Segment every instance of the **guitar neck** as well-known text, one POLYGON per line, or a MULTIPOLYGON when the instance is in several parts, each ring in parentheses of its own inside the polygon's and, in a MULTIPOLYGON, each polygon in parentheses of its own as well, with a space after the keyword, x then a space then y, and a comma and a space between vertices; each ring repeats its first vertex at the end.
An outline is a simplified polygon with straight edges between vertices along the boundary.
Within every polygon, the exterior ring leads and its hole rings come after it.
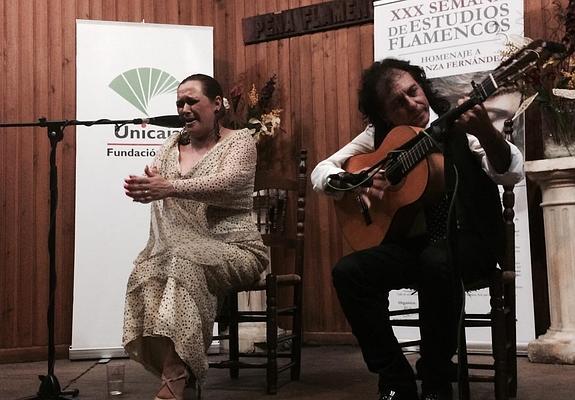
POLYGON ((400 152, 398 156, 391 160, 386 169, 386 176, 388 181, 392 184, 397 184, 404 177, 422 160, 431 152, 438 149, 435 141, 442 141, 446 131, 450 128, 458 117, 478 104, 482 103, 490 96, 497 91, 498 87, 493 76, 490 74, 484 81, 479 84, 472 83, 473 91, 469 99, 457 107, 452 109, 433 122, 430 127, 420 133, 410 148, 400 152))
POLYGON ((437 149, 435 142, 426 130, 421 132, 418 136, 409 143, 410 147, 405 150, 400 150, 391 155, 391 159, 387 163, 385 169, 386 179, 393 185, 398 183, 422 160, 433 151, 437 149))
POLYGON ((429 136, 423 131, 418 138, 419 139, 415 145, 410 149, 404 152, 399 155, 396 161, 401 165, 401 171, 403 175, 407 174, 413 167, 423 159, 437 147, 429 136))
POLYGON ((499 87, 497 84, 495 79, 491 73, 485 80, 479 84, 472 82, 473 90, 468 100, 444 114, 432 123, 431 125, 433 129, 442 131, 438 135, 443 135, 453 124, 457 118, 467 111, 474 107, 475 105, 483 103, 487 98, 496 92, 499 87))
POLYGON ((526 46, 505 61, 479 84, 471 83, 473 88, 468 100, 444 114, 433 122, 430 127, 425 130, 422 138, 418 137, 412 147, 406 150, 402 149, 388 160, 386 166, 386 177, 391 184, 398 184, 414 166, 429 154, 432 150, 436 148, 435 141, 441 141, 453 124, 461 115, 475 106, 482 103, 502 86, 512 85, 524 74, 535 67, 539 63, 552 56, 557 56, 565 53, 565 48, 562 44, 537 40, 526 46))

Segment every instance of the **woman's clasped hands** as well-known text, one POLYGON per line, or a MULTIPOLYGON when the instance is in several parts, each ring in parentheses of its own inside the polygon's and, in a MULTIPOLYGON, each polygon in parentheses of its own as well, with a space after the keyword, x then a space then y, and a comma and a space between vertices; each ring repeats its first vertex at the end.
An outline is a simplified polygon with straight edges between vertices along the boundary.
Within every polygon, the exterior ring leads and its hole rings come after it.
POLYGON ((145 166, 144 175, 129 175, 124 181, 125 194, 133 199, 134 202, 146 203, 172 196, 174 192, 174 187, 170 182, 160 175, 156 167, 145 166))

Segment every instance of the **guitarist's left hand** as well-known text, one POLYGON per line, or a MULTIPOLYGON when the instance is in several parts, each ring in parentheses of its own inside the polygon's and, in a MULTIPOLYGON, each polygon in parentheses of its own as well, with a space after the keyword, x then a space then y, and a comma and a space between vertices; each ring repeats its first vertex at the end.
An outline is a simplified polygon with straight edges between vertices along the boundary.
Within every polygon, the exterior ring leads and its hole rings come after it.
MULTIPOLYGON (((505 173, 509 167, 511 160, 511 155, 509 146, 504 137, 494 126, 483 104, 482 103, 475 106, 460 116, 455 122, 454 126, 456 131, 468 133, 476 137, 485 151, 487 158, 491 164, 498 173, 505 173)), ((458 106, 469 98, 465 97, 458 101, 458 106)))
MULTIPOLYGON (((455 122, 454 126, 457 131, 468 133, 477 137, 481 141, 489 136, 495 135, 499 133, 492 123, 487 111, 483 104, 478 104, 461 115, 455 122)), ((466 97, 458 100, 458 105, 462 104, 470 98, 466 97)))

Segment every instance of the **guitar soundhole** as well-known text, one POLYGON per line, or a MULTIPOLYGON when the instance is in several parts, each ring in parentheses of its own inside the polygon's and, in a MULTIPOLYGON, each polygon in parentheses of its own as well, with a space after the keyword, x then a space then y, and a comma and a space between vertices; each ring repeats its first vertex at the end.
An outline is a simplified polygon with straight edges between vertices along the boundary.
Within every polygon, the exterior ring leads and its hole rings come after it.
POLYGON ((402 178, 400 182, 394 185, 391 185, 391 184, 384 190, 391 191, 398 191, 402 189, 405 184, 406 180, 406 178, 402 178))

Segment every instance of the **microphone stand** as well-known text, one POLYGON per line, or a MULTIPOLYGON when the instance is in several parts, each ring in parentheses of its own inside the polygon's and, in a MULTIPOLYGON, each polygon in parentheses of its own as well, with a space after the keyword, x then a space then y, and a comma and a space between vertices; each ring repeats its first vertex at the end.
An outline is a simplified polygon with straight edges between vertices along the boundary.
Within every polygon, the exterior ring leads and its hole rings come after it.
POLYGON ((50 167, 49 171, 50 177, 50 221, 48 241, 49 261, 49 301, 47 315, 48 337, 48 369, 47 374, 38 376, 41 382, 37 395, 25 398, 29 400, 35 399, 42 400, 67 400, 65 396, 77 397, 79 393, 78 389, 63 392, 54 371, 55 357, 54 329, 55 315, 55 293, 57 280, 56 267, 56 214, 58 198, 56 157, 57 144, 62 140, 65 127, 79 125, 87 126, 109 124, 114 124, 116 131, 122 126, 128 124, 134 124, 151 123, 144 119, 121 120, 113 120, 103 119, 92 121, 64 120, 56 121, 49 121, 41 117, 38 122, 28 123, 0 123, 0 128, 13 127, 46 127, 51 146, 50 155, 50 167))

